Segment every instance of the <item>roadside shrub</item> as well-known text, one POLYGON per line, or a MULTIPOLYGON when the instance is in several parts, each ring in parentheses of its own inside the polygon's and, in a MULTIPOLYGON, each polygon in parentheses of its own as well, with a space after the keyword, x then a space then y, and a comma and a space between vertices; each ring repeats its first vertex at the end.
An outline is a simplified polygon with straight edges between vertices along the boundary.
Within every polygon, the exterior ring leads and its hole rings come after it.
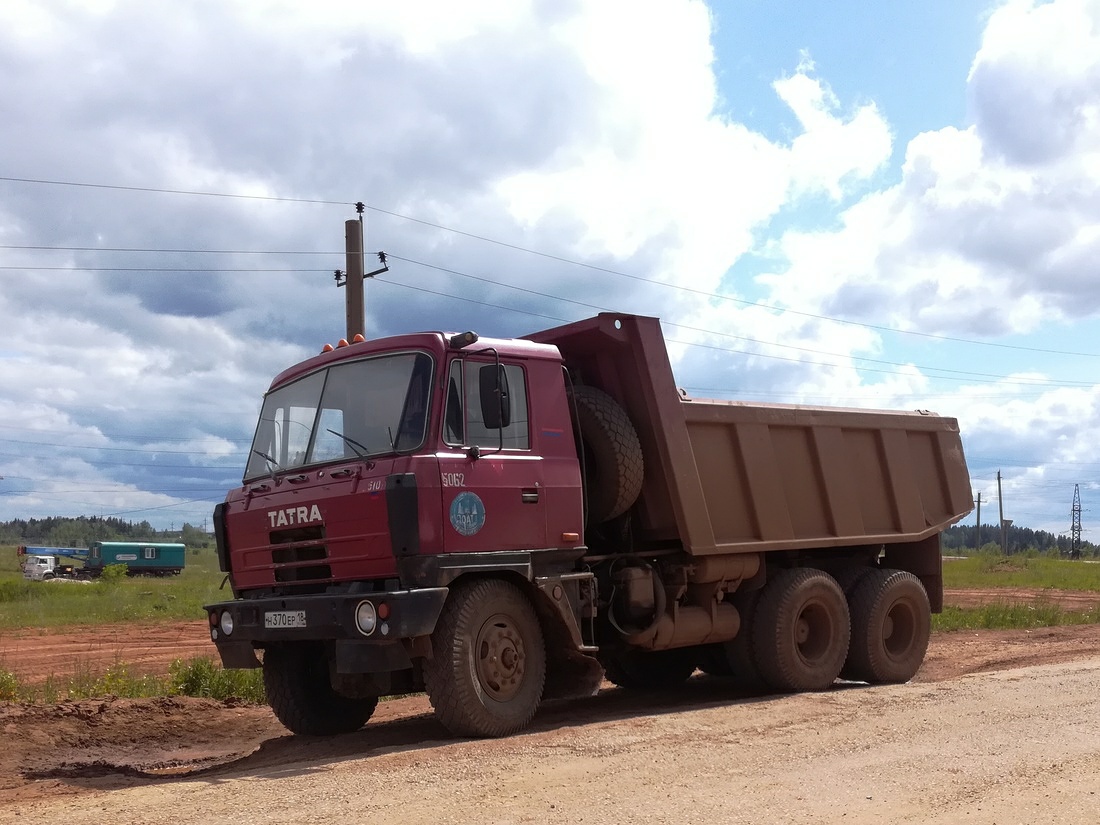
POLYGON ((0 667, 0 701, 16 701, 20 696, 20 684, 15 674, 0 667))
POLYGON ((178 659, 170 665, 169 674, 170 690, 173 694, 222 700, 236 699, 259 704, 266 701, 260 670, 226 670, 208 658, 196 658, 188 661, 178 659))
POLYGON ((106 585, 113 585, 126 580, 128 567, 124 564, 111 564, 105 566, 98 580, 106 585))

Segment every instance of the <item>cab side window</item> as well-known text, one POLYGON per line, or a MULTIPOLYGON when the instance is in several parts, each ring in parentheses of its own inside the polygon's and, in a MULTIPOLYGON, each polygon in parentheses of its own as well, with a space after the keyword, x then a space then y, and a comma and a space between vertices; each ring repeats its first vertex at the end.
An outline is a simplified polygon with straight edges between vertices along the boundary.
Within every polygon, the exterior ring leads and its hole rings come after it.
POLYGON ((522 367, 515 365, 498 365, 494 362, 454 360, 448 376, 444 421, 444 442, 456 446, 477 446, 489 449, 525 450, 530 448, 528 409, 525 375, 522 367))

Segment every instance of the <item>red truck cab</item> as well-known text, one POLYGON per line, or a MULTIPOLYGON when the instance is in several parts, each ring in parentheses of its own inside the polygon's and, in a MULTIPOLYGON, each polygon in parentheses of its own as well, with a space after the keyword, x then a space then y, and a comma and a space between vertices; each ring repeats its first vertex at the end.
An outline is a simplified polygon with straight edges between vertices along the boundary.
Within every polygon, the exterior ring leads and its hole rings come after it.
POLYGON ((336 660, 386 657, 387 663, 408 664, 396 643, 425 635, 434 626, 456 568, 530 567, 525 551, 540 551, 539 558, 558 558, 568 567, 583 551, 583 508, 581 480, 561 357, 556 347, 523 340, 478 340, 474 334, 421 333, 339 346, 278 374, 265 397, 242 486, 232 491, 214 513, 220 559, 239 600, 211 610, 220 619, 211 631, 227 665, 256 666, 255 645, 278 640, 290 629, 296 638, 336 639, 336 660))

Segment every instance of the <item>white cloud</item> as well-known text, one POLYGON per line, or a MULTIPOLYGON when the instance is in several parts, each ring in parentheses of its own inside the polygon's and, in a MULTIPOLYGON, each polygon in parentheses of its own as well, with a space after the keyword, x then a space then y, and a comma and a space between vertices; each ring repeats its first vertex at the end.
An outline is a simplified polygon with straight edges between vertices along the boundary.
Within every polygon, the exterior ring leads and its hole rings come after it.
POLYGON ((1100 220, 1100 84, 1100 7, 1071 1, 1039 5, 1016 2, 993 12, 970 74, 969 91, 977 122, 966 128, 949 127, 917 136, 908 143, 900 184, 871 194, 844 211, 840 230, 791 230, 778 245, 787 267, 760 280, 771 289, 773 298, 790 306, 813 306, 828 314, 871 319, 901 328, 966 335, 1030 331, 1047 320, 1095 315, 1100 309, 1100 238, 1094 229, 1100 220))

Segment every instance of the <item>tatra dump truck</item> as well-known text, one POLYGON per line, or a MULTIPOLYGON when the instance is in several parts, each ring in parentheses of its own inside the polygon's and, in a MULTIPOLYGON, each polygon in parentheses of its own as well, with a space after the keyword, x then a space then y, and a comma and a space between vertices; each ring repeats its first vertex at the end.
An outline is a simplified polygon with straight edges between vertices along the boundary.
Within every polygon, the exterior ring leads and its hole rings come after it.
POLYGON ((243 481, 215 510, 217 553, 235 598, 207 606, 211 636, 226 668, 262 667, 268 700, 281 723, 297 734, 332 734, 356 730, 369 719, 380 697, 425 690, 440 721, 456 735, 501 736, 525 728, 544 699, 593 694, 604 678, 629 689, 669 689, 701 669, 743 688, 777 692, 826 690, 839 678, 876 683, 905 682, 920 668, 929 641, 931 614, 942 608, 940 532, 970 511, 972 498, 957 422, 926 412, 889 412, 698 400, 678 391, 657 318, 608 314, 512 340, 435 332, 345 343, 277 375, 265 397, 243 481))

